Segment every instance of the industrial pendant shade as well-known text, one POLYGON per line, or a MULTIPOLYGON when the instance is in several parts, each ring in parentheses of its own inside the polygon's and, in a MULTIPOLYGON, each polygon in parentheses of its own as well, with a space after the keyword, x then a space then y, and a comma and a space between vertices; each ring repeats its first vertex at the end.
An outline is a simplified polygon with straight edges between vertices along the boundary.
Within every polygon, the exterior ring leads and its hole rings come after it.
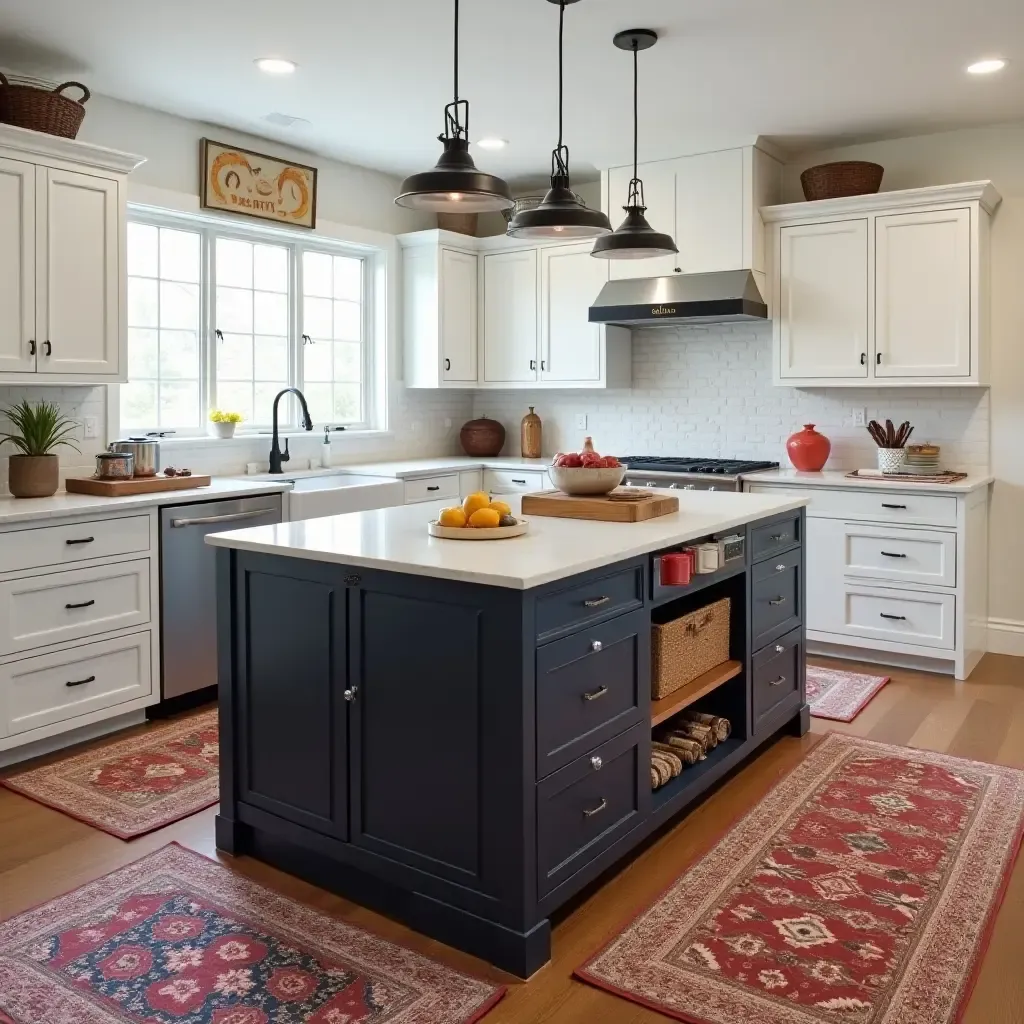
POLYGON ((395 200, 397 205, 411 209, 443 213, 475 213, 506 210, 515 205, 508 186, 501 178, 478 170, 469 151, 469 103, 459 98, 459 0, 454 1, 454 101, 445 107, 445 131, 439 138, 443 145, 443 153, 432 170, 410 176, 402 184, 401 193, 395 200))
POLYGON ((634 64, 634 99, 633 176, 630 182, 625 219, 615 231, 597 239, 592 252, 593 257, 609 259, 643 259, 676 254, 678 250, 671 236, 654 230, 646 220, 643 184, 638 175, 638 52, 653 46, 658 38, 655 32, 644 28, 617 33, 613 41, 618 48, 632 51, 634 64))
POLYGON ((535 208, 522 211, 513 218, 506 232, 511 236, 530 239, 569 239, 594 238, 611 233, 611 223, 601 211, 587 208, 573 193, 570 186, 568 147, 563 144, 563 47, 565 6, 578 0, 548 0, 559 5, 559 68, 558 103, 559 131, 558 144, 552 155, 550 187, 541 204, 535 208))

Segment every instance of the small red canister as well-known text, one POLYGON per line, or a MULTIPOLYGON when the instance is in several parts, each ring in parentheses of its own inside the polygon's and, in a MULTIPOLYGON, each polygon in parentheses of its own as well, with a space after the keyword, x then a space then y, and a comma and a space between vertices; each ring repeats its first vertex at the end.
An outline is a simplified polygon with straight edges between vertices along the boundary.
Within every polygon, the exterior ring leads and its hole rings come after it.
POLYGON ((682 552, 663 555, 660 560, 660 576, 661 584, 668 586, 686 585, 691 582, 694 566, 693 551, 688 550, 682 552))

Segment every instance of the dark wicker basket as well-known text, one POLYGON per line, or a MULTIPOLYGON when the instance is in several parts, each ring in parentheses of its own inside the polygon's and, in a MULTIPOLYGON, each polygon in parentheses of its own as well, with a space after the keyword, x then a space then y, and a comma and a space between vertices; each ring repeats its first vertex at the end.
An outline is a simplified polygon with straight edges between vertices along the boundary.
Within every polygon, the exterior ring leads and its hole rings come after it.
POLYGON ((809 168, 801 174, 801 182, 805 198, 811 201, 878 193, 884 172, 883 166, 871 162, 861 161, 843 161, 824 164, 809 168))
POLYGON ((67 82, 50 91, 27 85, 9 83, 5 75, 0 71, 0 122, 40 132, 71 139, 76 137, 85 115, 84 104, 90 99, 90 91, 79 82, 67 82), (73 86, 82 90, 82 100, 74 100, 61 94, 64 90, 73 86))

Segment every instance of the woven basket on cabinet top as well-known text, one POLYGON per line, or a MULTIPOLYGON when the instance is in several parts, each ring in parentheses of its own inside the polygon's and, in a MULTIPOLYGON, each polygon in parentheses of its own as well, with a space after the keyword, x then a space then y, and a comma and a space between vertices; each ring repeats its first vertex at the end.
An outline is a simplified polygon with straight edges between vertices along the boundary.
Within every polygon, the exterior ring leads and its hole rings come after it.
POLYGON ((810 201, 878 193, 884 172, 882 165, 864 161, 843 161, 818 165, 807 169, 801 175, 801 182, 805 198, 810 201))
POLYGON ((12 84, 0 71, 0 122, 23 128, 71 139, 76 137, 85 115, 84 103, 90 99, 90 91, 79 82, 65 82, 51 91, 24 84, 12 84), (74 100, 61 94, 64 90, 71 87, 79 88, 83 92, 82 100, 74 100))

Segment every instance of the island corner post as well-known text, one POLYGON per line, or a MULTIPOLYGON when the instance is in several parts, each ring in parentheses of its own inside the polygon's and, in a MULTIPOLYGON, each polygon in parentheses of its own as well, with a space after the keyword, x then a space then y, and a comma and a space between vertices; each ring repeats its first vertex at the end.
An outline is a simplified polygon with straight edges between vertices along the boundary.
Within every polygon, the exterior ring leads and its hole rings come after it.
POLYGON ((550 959, 550 917, 559 907, 664 824, 680 819, 687 807, 781 730, 803 735, 810 727, 805 695, 804 510, 797 507, 744 525, 744 556, 678 593, 658 582, 659 549, 525 590, 370 568, 223 545, 217 553, 221 759, 220 809, 216 821, 216 847, 229 854, 249 854, 525 979, 550 959), (651 625, 723 595, 730 598, 730 654, 736 673, 692 706, 731 718, 733 734, 695 766, 651 792, 651 625))

